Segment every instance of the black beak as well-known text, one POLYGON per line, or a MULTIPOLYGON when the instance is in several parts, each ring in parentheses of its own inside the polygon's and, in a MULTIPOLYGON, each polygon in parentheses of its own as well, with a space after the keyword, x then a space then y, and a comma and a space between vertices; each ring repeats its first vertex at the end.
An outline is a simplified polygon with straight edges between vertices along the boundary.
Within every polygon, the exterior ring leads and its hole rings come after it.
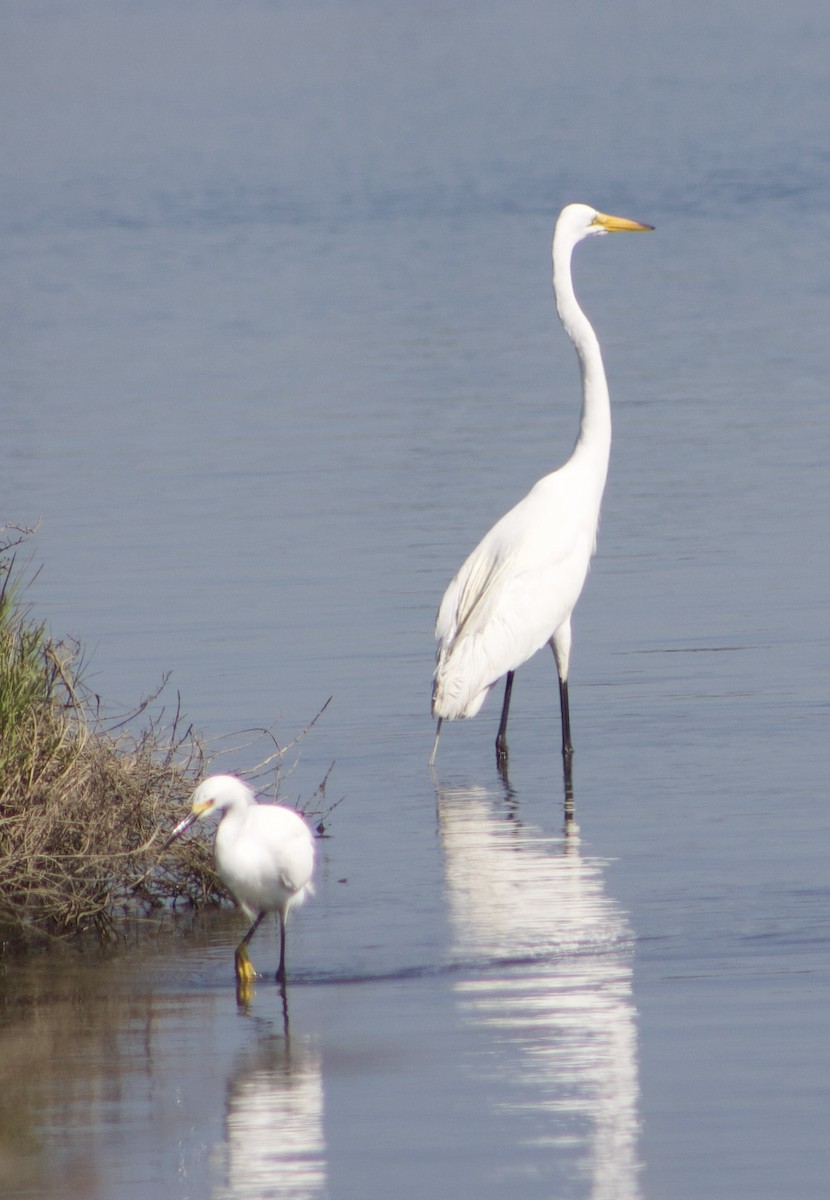
POLYGON ((200 814, 191 812, 181 821, 177 824, 159 851, 161 855, 173 842, 190 828, 198 819, 200 814))

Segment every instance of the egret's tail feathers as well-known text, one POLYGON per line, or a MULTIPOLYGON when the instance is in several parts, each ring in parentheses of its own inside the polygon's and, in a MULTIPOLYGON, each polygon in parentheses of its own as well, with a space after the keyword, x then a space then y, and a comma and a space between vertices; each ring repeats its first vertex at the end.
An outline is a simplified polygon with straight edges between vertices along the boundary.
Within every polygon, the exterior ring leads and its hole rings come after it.
POLYGON ((432 710, 433 716, 438 719, 456 720, 475 716, 480 709, 489 691, 499 677, 489 678, 490 672, 482 672, 479 664, 475 660, 476 649, 472 638, 454 646, 452 654, 438 663, 433 687, 432 710))

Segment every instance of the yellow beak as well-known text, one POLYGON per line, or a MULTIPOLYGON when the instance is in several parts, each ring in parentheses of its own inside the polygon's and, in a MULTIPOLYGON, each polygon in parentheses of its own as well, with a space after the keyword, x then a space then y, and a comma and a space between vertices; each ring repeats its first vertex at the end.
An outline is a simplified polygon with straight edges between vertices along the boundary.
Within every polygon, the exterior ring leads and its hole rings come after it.
POLYGON ((650 225, 637 222, 623 217, 619 217, 598 212, 596 216, 593 224, 602 228, 609 232, 628 231, 651 231, 654 227, 650 225))

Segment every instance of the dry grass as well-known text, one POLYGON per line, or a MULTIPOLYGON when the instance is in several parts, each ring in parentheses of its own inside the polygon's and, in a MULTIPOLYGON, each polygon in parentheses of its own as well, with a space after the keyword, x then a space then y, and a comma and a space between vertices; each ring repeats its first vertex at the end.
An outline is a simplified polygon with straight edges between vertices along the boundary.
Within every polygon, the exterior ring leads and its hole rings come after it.
MULTIPOLYGON (((167 832, 184 814, 193 788, 209 766, 199 739, 178 710, 150 717, 159 702, 158 693, 119 721, 104 720, 98 700, 81 682, 81 657, 77 646, 53 641, 44 626, 33 622, 19 600, 21 585, 7 539, 0 542, 0 951, 36 940, 95 933, 102 941, 115 934, 120 918, 141 915, 178 899, 200 905, 226 897, 214 872, 210 842, 193 836, 174 843, 159 862, 158 853, 167 832)), ((277 771, 287 749, 273 743, 273 751, 258 770, 277 771)), ((325 799, 325 779, 312 801, 325 799)))

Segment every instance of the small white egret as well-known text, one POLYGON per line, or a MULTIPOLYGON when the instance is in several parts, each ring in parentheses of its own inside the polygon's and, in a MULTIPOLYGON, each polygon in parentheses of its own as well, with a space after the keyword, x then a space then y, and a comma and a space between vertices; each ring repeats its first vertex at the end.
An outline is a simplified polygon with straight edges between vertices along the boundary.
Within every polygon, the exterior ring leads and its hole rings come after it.
POLYGON ((236 978, 241 989, 248 989, 256 977, 248 952, 248 945, 267 912, 277 912, 280 931, 280 958, 276 977, 278 982, 285 984, 285 929, 289 909, 302 902, 310 891, 315 852, 312 831, 297 811, 282 806, 257 803, 252 790, 236 776, 214 775, 205 779, 195 790, 190 813, 174 829, 162 849, 166 848, 200 818, 216 813, 220 818, 215 838, 215 857, 218 874, 253 923, 235 952, 236 978))
POLYGON ((651 230, 652 226, 605 214, 583 204, 570 204, 562 210, 556 223, 552 244, 553 284, 559 318, 576 351, 580 367, 583 399, 578 436, 571 456, 563 466, 539 480, 528 494, 493 526, 463 564, 445 592, 436 618, 435 635, 438 642, 432 694, 432 712, 438 723, 429 766, 434 765, 442 721, 473 717, 499 679, 506 675, 504 699, 496 744, 497 762, 504 769, 507 759, 507 722, 514 671, 547 643, 553 648, 559 679, 563 757, 566 787, 570 785, 572 752, 568 696, 568 675, 571 640, 571 614, 581 592, 593 553, 609 458, 611 438, 610 400, 599 342, 574 293, 570 264, 574 247, 584 238, 609 232, 651 230))

